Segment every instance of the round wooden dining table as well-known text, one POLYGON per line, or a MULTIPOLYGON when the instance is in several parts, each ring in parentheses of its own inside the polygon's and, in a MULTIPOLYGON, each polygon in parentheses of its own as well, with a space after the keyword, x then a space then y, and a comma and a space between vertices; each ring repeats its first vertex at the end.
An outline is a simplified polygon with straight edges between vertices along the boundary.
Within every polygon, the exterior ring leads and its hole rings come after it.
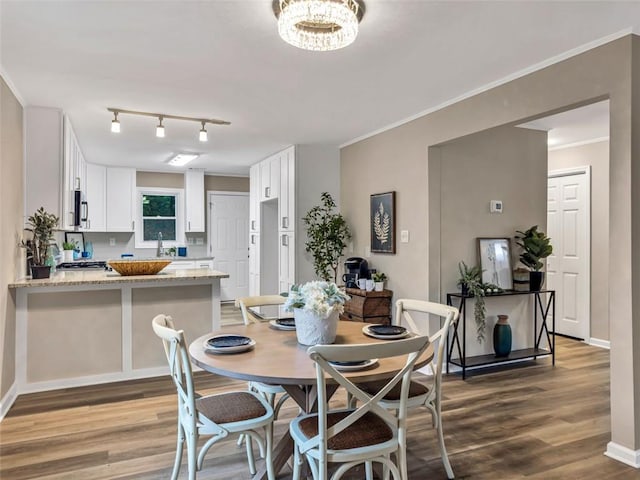
MULTIPOLYGON (((284 389, 305 413, 316 411, 317 391, 315 365, 307 353, 308 346, 301 345, 297 341, 296 332, 276 329, 268 321, 246 325, 230 325, 197 338, 189 345, 189 353, 193 363, 208 372, 235 379, 281 385, 284 389), (221 354, 209 353, 205 348, 206 341, 213 336, 221 334, 233 334, 247 336, 256 341, 252 349, 244 352, 231 354, 221 354)), ((405 357, 381 359, 369 368, 343 373, 355 384, 389 378, 399 371, 405 364, 405 357)), ((368 324, 358 322, 340 321, 334 344, 371 344, 391 341, 373 338, 363 334, 363 327, 368 324)), ((274 468, 277 473, 293 453, 293 441, 287 432, 274 448, 273 456, 274 468)), ((416 368, 426 365, 433 357, 433 349, 431 345, 416 364, 416 368)), ((327 399, 337 390, 337 385, 329 384, 327 388, 327 399)), ((266 469, 262 468, 253 478, 266 478, 266 469)))

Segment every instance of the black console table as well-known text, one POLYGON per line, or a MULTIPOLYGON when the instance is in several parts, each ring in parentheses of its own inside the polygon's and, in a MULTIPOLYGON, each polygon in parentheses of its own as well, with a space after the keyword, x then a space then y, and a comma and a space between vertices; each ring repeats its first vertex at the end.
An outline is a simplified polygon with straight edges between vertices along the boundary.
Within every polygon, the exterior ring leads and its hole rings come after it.
POLYGON ((552 332, 555 332, 555 290, 542 290, 540 291, 505 291, 500 293, 488 294, 483 298, 490 301, 491 297, 501 297, 519 295, 534 295, 534 316, 533 328, 534 336, 534 344, 533 348, 514 350, 506 357, 497 357, 493 354, 466 357, 466 306, 467 300, 475 297, 458 293, 447 293, 447 305, 458 307, 460 313, 460 318, 453 330, 453 334, 447 337, 447 373, 449 373, 449 364, 458 365, 462 370, 462 378, 466 379, 466 370, 471 367, 488 366, 515 360, 534 358, 551 355, 553 365, 555 365, 555 334, 549 332, 546 322, 550 309, 552 317, 552 332), (540 348, 543 335, 546 335, 548 348, 540 348), (452 358, 453 350, 457 350, 458 358, 452 358), (462 326, 461 339, 459 333, 460 324, 462 326), (549 295, 545 302, 543 295, 549 295), (540 327, 537 326, 540 318, 540 327))

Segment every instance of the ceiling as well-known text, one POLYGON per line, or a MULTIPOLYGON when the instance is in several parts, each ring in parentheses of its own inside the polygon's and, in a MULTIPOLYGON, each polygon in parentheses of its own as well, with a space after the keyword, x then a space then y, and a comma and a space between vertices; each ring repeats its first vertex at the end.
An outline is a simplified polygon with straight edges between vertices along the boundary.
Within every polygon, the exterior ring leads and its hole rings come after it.
POLYGON ((26 104, 62 108, 70 117, 86 159, 94 163, 131 166, 153 171, 173 171, 166 163, 171 154, 184 151, 202 154, 190 166, 206 168, 209 173, 246 175, 251 164, 291 144, 318 144, 341 145, 509 78, 535 65, 609 36, 640 31, 640 2, 484 1, 369 0, 356 43, 342 50, 321 53, 298 50, 279 39, 270 0, 148 1, 56 1, 0 0, 0 71, 26 104), (112 117, 106 107, 229 120, 231 126, 209 126, 209 143, 198 142, 199 123, 165 120, 166 138, 156 139, 154 118, 121 115, 122 133, 113 135, 109 129, 112 117))

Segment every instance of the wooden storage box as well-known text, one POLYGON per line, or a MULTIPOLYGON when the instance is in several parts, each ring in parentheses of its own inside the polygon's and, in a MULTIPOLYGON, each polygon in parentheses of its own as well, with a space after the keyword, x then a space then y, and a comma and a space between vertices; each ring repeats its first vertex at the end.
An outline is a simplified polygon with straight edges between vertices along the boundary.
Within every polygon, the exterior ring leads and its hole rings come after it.
POLYGON ((391 303, 393 292, 389 290, 383 290, 382 292, 361 290, 356 288, 346 288, 346 293, 352 298, 345 303, 345 310, 339 319, 343 320, 383 324, 391 324, 391 303))

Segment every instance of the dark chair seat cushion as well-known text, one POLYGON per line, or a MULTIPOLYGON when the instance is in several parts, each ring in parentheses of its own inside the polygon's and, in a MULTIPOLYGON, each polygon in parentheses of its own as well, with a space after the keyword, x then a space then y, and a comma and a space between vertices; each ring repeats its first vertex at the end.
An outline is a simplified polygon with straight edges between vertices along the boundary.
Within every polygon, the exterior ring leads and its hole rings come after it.
MULTIPOLYGON (((373 445, 383 443, 393 438, 393 431, 382 419, 373 413, 369 412, 341 432, 334 436, 328 439, 327 445, 329 450, 344 450, 373 445)), ((300 421, 300 428, 303 434, 308 438, 312 438, 318 434, 317 416, 313 415, 300 421)), ((327 420, 328 427, 331 427, 350 414, 350 411, 328 413, 327 420)))
MULTIPOLYGON (((381 390, 389 382, 384 380, 382 381, 376 381, 358 385, 363 391, 373 396, 381 390)), ((409 394, 409 398, 411 398, 426 394, 430 391, 428 387, 420 383, 412 381, 410 384, 409 394)), ((401 383, 398 383, 390 390, 384 398, 385 400, 394 401, 399 401, 401 390, 401 383)))
POLYGON ((214 422, 219 424, 235 422, 261 417, 267 413, 262 403, 253 395, 247 392, 230 392, 232 393, 219 394, 212 396, 202 397, 196 400, 196 407, 199 412, 214 422))

